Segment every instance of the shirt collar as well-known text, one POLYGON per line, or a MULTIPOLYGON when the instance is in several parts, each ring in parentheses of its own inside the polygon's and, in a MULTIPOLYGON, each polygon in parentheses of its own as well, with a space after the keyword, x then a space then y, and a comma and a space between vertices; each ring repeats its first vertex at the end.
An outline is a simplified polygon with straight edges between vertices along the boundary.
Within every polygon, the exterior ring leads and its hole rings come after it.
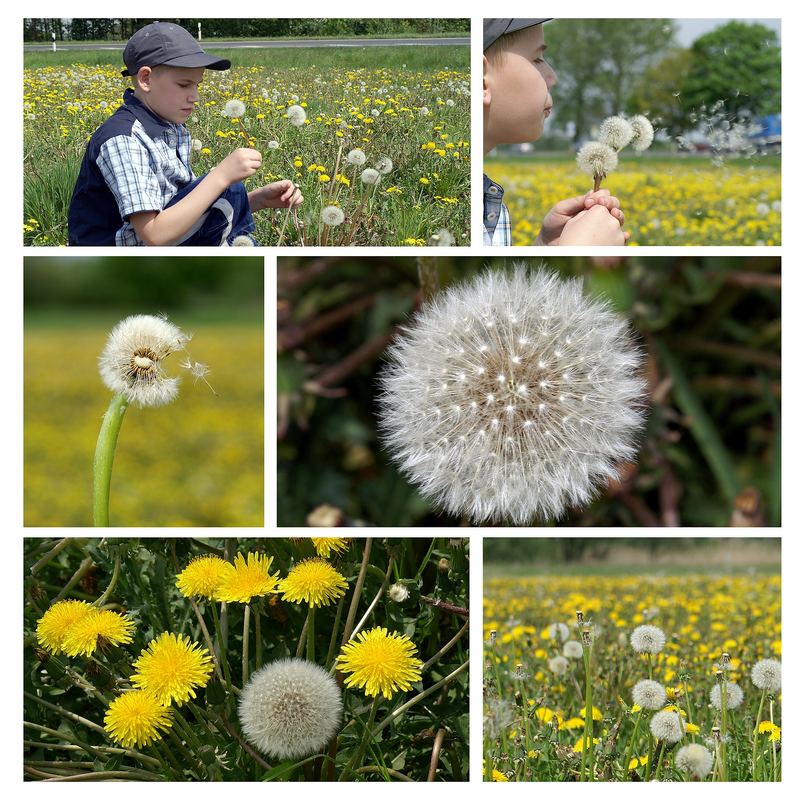
POLYGON ((484 174, 483 178, 484 206, 483 223, 490 236, 493 236, 495 229, 500 217, 504 192, 503 188, 484 174))
POLYGON ((178 132, 183 126, 163 120, 146 107, 135 95, 133 90, 129 88, 124 91, 123 100, 124 104, 134 115, 144 128, 145 131, 151 139, 160 136, 169 131, 173 131, 178 132))

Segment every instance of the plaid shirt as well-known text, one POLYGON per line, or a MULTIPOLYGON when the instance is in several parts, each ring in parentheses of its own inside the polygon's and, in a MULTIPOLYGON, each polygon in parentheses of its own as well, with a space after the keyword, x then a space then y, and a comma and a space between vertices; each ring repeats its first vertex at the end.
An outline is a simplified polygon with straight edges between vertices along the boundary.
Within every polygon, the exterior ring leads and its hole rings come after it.
POLYGON ((507 207, 502 203, 504 191, 500 185, 494 182, 484 174, 484 195, 483 244, 487 246, 512 246, 510 217, 507 207))
POLYGON ((139 246, 144 244, 128 220, 133 213, 163 210, 177 192, 195 179, 190 163, 191 137, 185 126, 165 121, 155 115, 128 90, 124 94, 123 103, 90 139, 73 194, 69 212, 69 239, 71 245, 100 245, 139 246))

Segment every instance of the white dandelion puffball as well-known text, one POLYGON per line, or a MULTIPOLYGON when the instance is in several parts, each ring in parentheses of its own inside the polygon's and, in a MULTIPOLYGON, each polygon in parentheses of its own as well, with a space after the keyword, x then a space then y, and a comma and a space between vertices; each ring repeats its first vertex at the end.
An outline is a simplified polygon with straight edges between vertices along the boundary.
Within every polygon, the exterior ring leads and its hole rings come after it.
POLYGON ((661 684, 654 680, 644 679, 636 683, 632 690, 633 703, 646 710, 657 710, 662 708, 666 704, 667 698, 665 689, 661 684))
POLYGON ((753 667, 751 673, 751 680, 756 687, 771 693, 775 693, 781 689, 781 662, 773 659, 764 659, 757 662, 753 667))
POLYGON ((315 753, 325 746, 340 729, 342 710, 341 691, 335 680, 319 665, 301 659, 287 658, 269 664, 254 673, 242 691, 239 703, 239 718, 245 738, 263 754, 281 759, 296 759, 315 753))
MULTIPOLYGON (((735 709, 739 707, 743 701, 744 697, 742 689, 735 683, 728 681, 726 684, 726 709, 735 709)), ((721 684, 716 684, 712 689, 710 695, 710 704, 717 710, 721 710, 722 706, 722 699, 721 684)))
POLYGON ((570 634, 569 628, 565 623, 555 622, 549 625, 547 629, 549 638, 552 639, 558 639, 562 642, 566 642, 569 638, 570 634))
POLYGON ((576 163, 581 171, 594 177, 604 177, 618 167, 618 157, 616 152, 606 144, 599 142, 588 142, 579 149, 576 158, 576 163))
POLYGON ((650 121, 643 115, 637 115, 630 119, 630 124, 633 131, 633 137, 630 142, 633 149, 639 153, 649 148, 653 141, 654 137, 654 128, 650 121))
POLYGON ((374 168, 382 175, 386 175, 392 172, 393 166, 393 161, 387 156, 381 156, 375 163, 374 168))
POLYGON ((198 152, 203 148, 203 144, 201 140, 197 139, 192 139, 192 149, 194 152, 198 152))
POLYGON ((278 141, 274 140, 270 140, 267 144, 268 149, 274 150, 279 149, 280 146, 278 141))
POLYGON ((658 654, 663 648, 666 641, 666 637, 663 631, 659 627, 652 625, 641 625, 634 629, 630 637, 630 642, 633 649, 636 653, 640 653, 658 654))
POLYGON ((180 378, 164 376, 162 363, 170 354, 184 349, 191 337, 163 317, 147 315, 136 315, 125 318, 114 327, 99 358, 99 372, 104 383, 112 392, 124 395, 129 402, 140 407, 166 405, 177 397, 180 378))
POLYGON ((363 183, 367 185, 374 185, 378 183, 381 179, 381 175, 376 169, 368 168, 363 170, 360 176, 363 183))
POLYGON ((659 711, 653 717, 650 724, 650 729, 653 736, 663 742, 669 744, 675 744, 683 738, 684 734, 684 727, 679 714, 672 711, 659 711))
POLYGON ((254 241, 250 236, 246 235, 241 235, 234 238, 232 242, 232 246, 237 247, 254 247, 254 241))
POLYGON ((427 243, 428 246, 447 247, 453 246, 455 244, 455 240, 452 234, 446 228, 440 228, 431 236, 427 243))
POLYGON ((558 676, 562 675, 567 671, 569 664, 567 658, 560 656, 556 656, 548 659, 548 668, 554 675, 558 676))
POLYGON ((287 110, 287 117, 290 124, 296 127, 302 126, 305 122, 307 117, 305 109, 299 105, 292 105, 287 110))
POLYGON ((352 150, 347 154, 346 158, 347 162, 353 165, 359 166, 363 166, 366 162, 366 156, 364 152, 360 149, 357 148, 352 150))
POLYGON ((612 116, 605 119, 600 127, 600 142, 607 145, 616 151, 620 150, 630 143, 634 135, 633 127, 628 120, 620 116, 612 116))
POLYGON ((381 377, 380 418, 384 441, 399 467, 428 499, 453 516, 469 515, 474 522, 505 521, 520 525, 563 515, 568 507, 588 504, 599 484, 617 476, 618 462, 635 456, 634 437, 643 420, 639 405, 645 384, 636 375, 642 357, 630 341, 627 323, 612 312, 607 302, 583 296, 581 280, 562 278, 545 269, 530 271, 520 264, 514 272, 489 271, 432 298, 387 351, 388 363, 381 377))
POLYGON ((707 748, 700 744, 693 743, 684 746, 679 749, 675 757, 675 765, 680 769, 688 773, 695 779, 702 780, 710 773, 713 766, 714 756, 707 748))
POLYGON ((337 206, 330 205, 323 208, 321 215, 321 219, 324 224, 331 227, 335 227, 342 224, 344 222, 345 216, 344 212, 337 206))
POLYGON ((406 601, 410 597, 410 593, 407 587, 404 584, 396 583, 391 585, 387 593, 390 599, 394 602, 400 604, 406 601))
POLYGON ((230 118, 239 118, 243 117, 246 111, 246 106, 241 100, 233 99, 226 102, 223 112, 223 115, 230 118))
POLYGON ((428 116, 430 113, 429 109, 424 106, 419 109, 419 115, 425 117, 423 116, 428 116))
POLYGON ((583 653, 583 647, 578 641, 567 641, 564 645, 562 653, 565 657, 573 659, 578 659, 582 657, 583 653))

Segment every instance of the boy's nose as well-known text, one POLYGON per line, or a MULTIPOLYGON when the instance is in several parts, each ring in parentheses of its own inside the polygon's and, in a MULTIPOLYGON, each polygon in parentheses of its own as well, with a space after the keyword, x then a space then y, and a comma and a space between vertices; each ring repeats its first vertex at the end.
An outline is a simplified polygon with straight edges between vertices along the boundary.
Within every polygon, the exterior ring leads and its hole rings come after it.
POLYGON ((548 63, 547 65, 546 72, 544 77, 548 89, 552 87, 557 84, 558 80, 557 76, 553 68, 548 63))

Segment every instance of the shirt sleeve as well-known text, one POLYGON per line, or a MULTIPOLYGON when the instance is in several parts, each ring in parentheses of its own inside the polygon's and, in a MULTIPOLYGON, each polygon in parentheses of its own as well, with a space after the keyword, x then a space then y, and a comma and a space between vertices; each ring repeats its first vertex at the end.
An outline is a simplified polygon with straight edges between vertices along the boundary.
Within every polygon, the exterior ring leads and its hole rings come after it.
POLYGON ((163 207, 163 199, 158 177, 152 168, 147 150, 135 137, 124 135, 108 139, 101 147, 96 161, 105 181, 115 198, 122 218, 127 220, 130 215, 145 211, 160 211, 163 207))

